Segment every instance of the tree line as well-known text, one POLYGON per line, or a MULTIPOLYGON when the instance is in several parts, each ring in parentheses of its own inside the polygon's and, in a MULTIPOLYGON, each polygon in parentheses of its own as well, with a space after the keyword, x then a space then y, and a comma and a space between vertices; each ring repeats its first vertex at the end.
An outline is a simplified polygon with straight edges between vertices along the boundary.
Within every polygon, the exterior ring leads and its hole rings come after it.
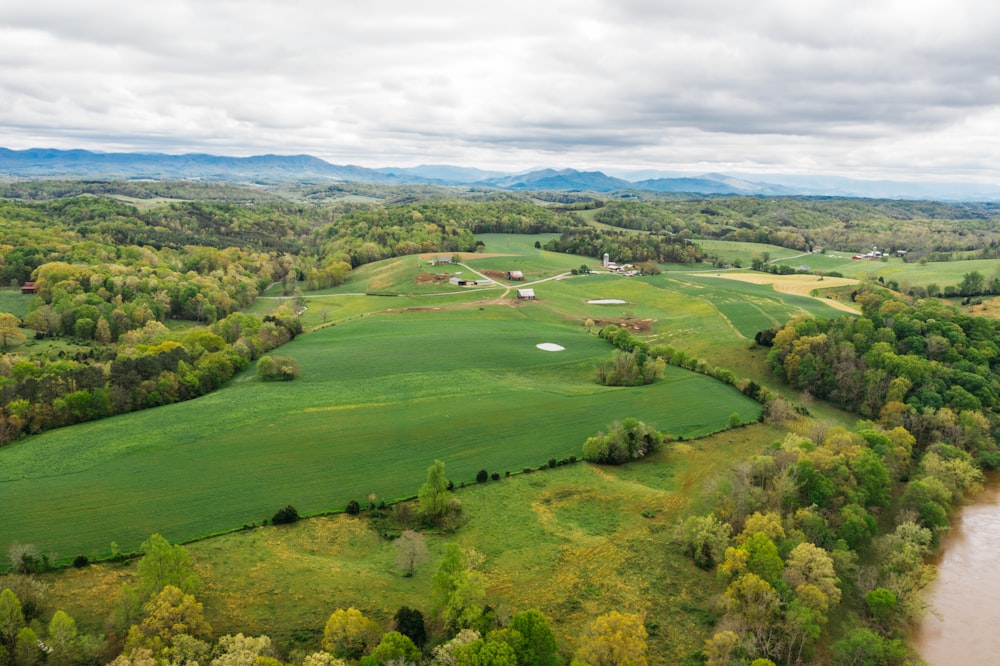
POLYGON ((8 354, 0 357, 0 446, 23 435, 194 398, 218 388, 238 372, 267 352, 294 338, 302 329, 297 316, 289 307, 285 306, 262 319, 235 312, 206 329, 172 332, 156 320, 122 335, 117 346, 105 354, 77 354, 75 358, 26 358, 8 354))

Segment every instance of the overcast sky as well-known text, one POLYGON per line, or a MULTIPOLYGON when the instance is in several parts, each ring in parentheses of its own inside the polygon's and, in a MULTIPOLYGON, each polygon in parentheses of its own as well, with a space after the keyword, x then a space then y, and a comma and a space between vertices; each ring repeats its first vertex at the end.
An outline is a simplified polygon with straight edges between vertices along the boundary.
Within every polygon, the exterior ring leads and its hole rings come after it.
POLYGON ((506 0, 502 2, 423 0, 128 0, 0 0, 0 145, 10 148, 47 147, 112 151, 205 152, 228 155, 309 153, 335 163, 388 166, 446 163, 513 170, 542 166, 583 168, 832 174, 869 178, 1000 181, 1000 4, 992 0, 506 0))

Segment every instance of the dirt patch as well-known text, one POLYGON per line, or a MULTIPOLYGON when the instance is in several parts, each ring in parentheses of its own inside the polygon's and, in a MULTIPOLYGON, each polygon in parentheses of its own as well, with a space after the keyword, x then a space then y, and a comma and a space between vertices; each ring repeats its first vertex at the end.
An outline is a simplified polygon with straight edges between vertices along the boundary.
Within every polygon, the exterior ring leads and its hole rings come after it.
POLYGON ((420 253, 419 257, 424 260, 431 260, 440 257, 444 257, 451 258, 457 255, 461 261, 476 259, 511 256, 517 256, 517 255, 501 253, 488 253, 450 252, 442 251, 440 252, 420 253))
POLYGON ((652 331, 652 325, 657 320, 653 319, 624 318, 622 319, 594 319, 595 325, 598 329, 607 325, 612 324, 622 328, 637 332, 642 332, 647 333, 652 331))
POLYGON ((498 280, 507 280, 507 272, 498 270, 484 270, 477 271, 487 277, 491 279, 498 280))
POLYGON ((411 308, 391 309, 384 311, 390 313, 400 313, 419 312, 423 312, 438 311, 442 309, 441 307, 409 307, 411 308))
POLYGON ((446 273, 438 273, 436 274, 424 272, 419 274, 414 278, 414 282, 419 285, 438 283, 447 282, 451 275, 446 273))

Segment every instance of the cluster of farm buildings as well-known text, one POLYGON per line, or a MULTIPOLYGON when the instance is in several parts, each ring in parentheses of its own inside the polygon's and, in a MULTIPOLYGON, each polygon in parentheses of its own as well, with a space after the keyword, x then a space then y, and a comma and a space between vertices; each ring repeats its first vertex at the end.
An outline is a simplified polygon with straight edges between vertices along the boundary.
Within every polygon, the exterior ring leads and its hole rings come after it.
POLYGON ((627 264, 618 265, 617 263, 610 261, 610 255, 605 252, 602 262, 602 266, 611 272, 615 272, 620 273, 628 277, 638 275, 642 272, 636 269, 635 269, 633 265, 627 264))
POLYGON ((867 260, 880 259, 884 257, 888 257, 893 255, 902 257, 906 255, 906 250, 900 250, 886 252, 878 250, 878 248, 873 246, 873 249, 869 252, 862 254, 854 255, 851 259, 858 260, 867 260))
MULTIPOLYGON (((601 266, 611 272, 619 273, 629 277, 641 274, 642 272, 629 263, 620 265, 610 260, 610 255, 605 252, 601 266)), ((495 284, 495 280, 487 279, 468 279, 455 275, 449 277, 449 284, 456 286, 486 286, 495 284)), ((516 289, 516 296, 518 300, 535 300, 536 296, 533 289, 528 288, 516 289)), ((523 271, 518 270, 511 270, 506 272, 506 278, 510 281, 524 281, 523 271)), ((440 256, 431 259, 430 263, 435 266, 453 264, 452 258, 448 256, 440 256)))
MULTIPOLYGON (((486 278, 478 279, 469 279, 454 275, 449 278, 449 284, 456 286, 486 286, 496 284, 494 280, 486 278)), ((516 290, 516 298, 519 300, 535 300, 536 296, 533 289, 527 288, 516 290)), ((523 281, 524 277, 523 272, 519 270, 506 271, 506 278, 511 281, 523 281)), ((452 260, 449 256, 431 258, 431 265, 451 264, 452 260)))

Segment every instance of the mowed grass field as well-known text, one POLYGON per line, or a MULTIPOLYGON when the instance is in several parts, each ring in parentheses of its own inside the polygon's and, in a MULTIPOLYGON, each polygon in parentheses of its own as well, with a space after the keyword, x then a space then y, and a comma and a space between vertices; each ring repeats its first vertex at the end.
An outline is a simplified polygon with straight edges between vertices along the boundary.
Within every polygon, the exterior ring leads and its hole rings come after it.
POLYGON ((304 372, 293 382, 260 384, 248 370, 224 389, 200 399, 48 433, 0 450, 0 502, 6 516, 0 526, 0 543, 32 543, 63 558, 106 553, 112 540, 131 550, 154 531, 175 542, 259 521, 290 502, 305 514, 341 509, 349 501, 374 493, 389 500, 414 495, 433 459, 445 460, 449 479, 471 482, 480 468, 503 473, 578 454, 584 439, 615 420, 633 416, 687 439, 721 429, 734 411, 746 422, 756 419, 760 407, 731 388, 704 376, 669 367, 662 382, 643 388, 598 387, 590 378, 596 364, 612 357, 612 348, 581 326, 529 315, 543 310, 529 306, 391 312, 359 317, 301 337, 280 351, 297 359, 304 372), (560 343, 566 351, 545 353, 535 346, 544 342, 560 343))

